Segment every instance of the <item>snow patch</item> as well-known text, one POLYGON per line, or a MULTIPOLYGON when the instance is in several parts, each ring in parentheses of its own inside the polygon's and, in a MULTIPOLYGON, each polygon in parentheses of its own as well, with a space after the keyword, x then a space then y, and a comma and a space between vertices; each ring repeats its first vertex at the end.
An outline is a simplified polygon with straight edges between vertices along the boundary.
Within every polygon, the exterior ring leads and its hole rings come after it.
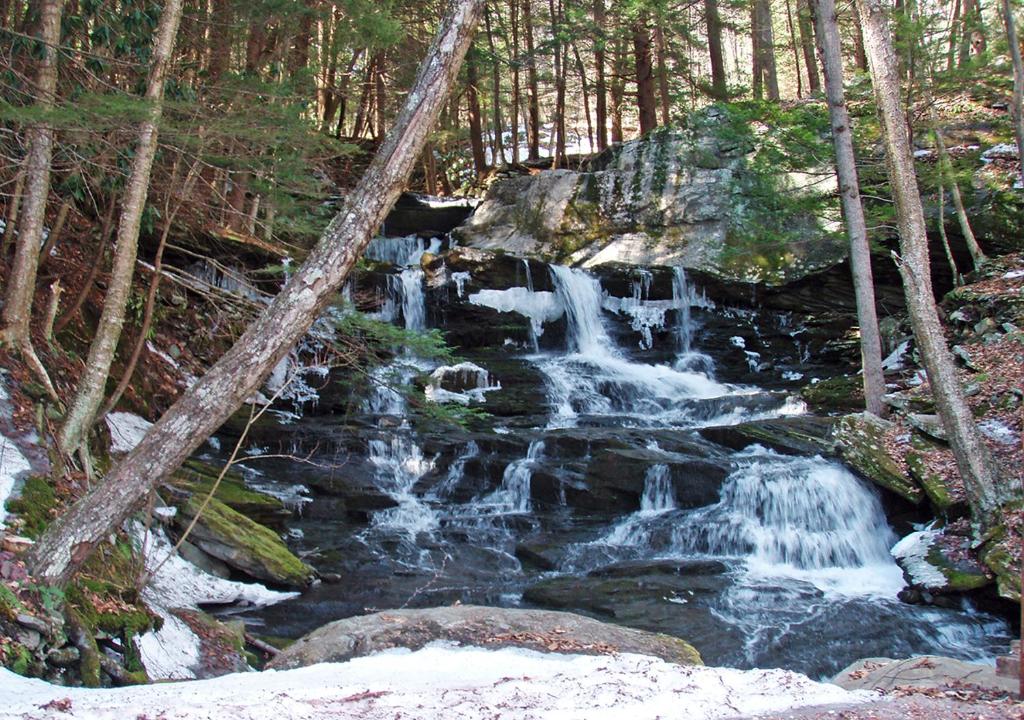
POLYGON ((127 412, 111 412, 104 417, 111 435, 111 453, 127 453, 133 450, 141 441, 153 424, 138 415, 127 412))
POLYGON ((979 430, 987 437, 1001 444, 1009 446, 1016 446, 1020 441, 1020 437, 1018 433, 1004 423, 997 419, 991 418, 978 423, 979 430))
POLYGON ((745 348, 746 344, 745 339, 739 336, 731 336, 730 339, 730 343, 733 347, 740 348, 745 348))
POLYGON ((865 702, 878 696, 864 691, 850 691, 783 670, 748 670, 674 665, 655 658, 630 654, 608 656, 550 655, 510 647, 496 650, 435 644, 414 652, 393 650, 339 664, 320 664, 295 670, 237 674, 182 684, 170 683, 127 688, 95 690, 59 687, 0 670, 0 718, 66 718, 59 708, 44 709, 49 701, 68 697, 78 720, 120 719, 127 717, 165 717, 169 720, 231 720, 242 717, 252 720, 318 719, 354 717, 376 720, 405 717, 427 720, 474 720, 499 716, 507 719, 610 720, 665 717, 701 720, 779 712, 806 705, 865 702))
POLYGON ((934 566, 927 561, 927 555, 931 546, 941 533, 936 530, 927 529, 909 534, 893 546, 890 551, 892 555, 909 576, 911 583, 924 588, 938 588, 945 587, 948 583, 946 577, 934 566))
POLYGON ((887 357, 882 360, 882 366, 883 370, 891 371, 900 370, 905 367, 904 359, 908 352, 910 341, 907 340, 900 343, 887 357))
POLYGON ((6 502, 13 490, 16 480, 24 473, 30 471, 31 465, 15 443, 7 437, 0 435, 0 529, 4 528, 7 515, 6 502))
POLYGON ((1019 278, 1024 277, 1024 269, 1019 269, 1017 270, 1012 270, 1007 272, 1003 274, 1003 279, 1015 279, 1019 278))
POLYGON ((463 299, 465 292, 465 284, 471 279, 471 275, 469 272, 462 271, 458 272, 451 273, 451 279, 455 284, 458 298, 463 299))
POLYGON ((186 623, 171 613, 160 613, 163 619, 163 624, 160 630, 149 632, 141 636, 138 641, 140 655, 144 666, 152 679, 169 680, 182 680, 196 678, 192 668, 197 665, 200 659, 200 640, 186 623))

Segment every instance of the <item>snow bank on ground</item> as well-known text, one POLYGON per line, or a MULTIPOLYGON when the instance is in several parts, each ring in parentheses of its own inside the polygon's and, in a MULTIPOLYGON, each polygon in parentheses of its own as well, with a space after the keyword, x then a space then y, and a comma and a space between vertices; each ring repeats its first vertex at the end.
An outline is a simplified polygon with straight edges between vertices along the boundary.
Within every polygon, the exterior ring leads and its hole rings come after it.
POLYGON ((259 606, 269 605, 294 596, 299 593, 273 591, 262 585, 237 582, 213 576, 175 554, 171 555, 171 546, 161 529, 148 535, 143 543, 144 529, 138 523, 132 527, 133 534, 144 547, 147 570, 154 575, 143 591, 144 601, 165 620, 161 630, 148 632, 140 638, 139 648, 143 664, 153 679, 189 679, 195 677, 194 668, 200 658, 200 640, 189 627, 170 611, 175 608, 196 608, 201 604, 221 604, 244 603, 259 606))
POLYGON ((14 442, 5 436, 0 435, 0 528, 4 528, 7 515, 6 502, 13 490, 14 485, 19 476, 29 471, 31 467, 29 462, 14 442))
POLYGON ((322 664, 291 671, 234 674, 210 680, 109 690, 68 689, 0 672, 0 720, 74 717, 78 720, 160 717, 169 720, 274 720, 331 718, 464 720, 500 717, 507 720, 533 718, 603 720, 658 718, 707 720, 783 710, 813 704, 861 702, 876 697, 871 693, 846 691, 837 686, 815 682, 802 675, 780 670, 750 670, 676 666, 651 657, 625 654, 614 656, 549 655, 518 649, 491 650, 434 644, 416 652, 390 651, 340 664, 322 664), (66 698, 72 703, 68 712, 46 707, 49 702, 66 698))
POLYGON ((111 412, 104 417, 111 435, 111 453, 127 453, 135 448, 153 424, 136 414, 126 412, 111 412))

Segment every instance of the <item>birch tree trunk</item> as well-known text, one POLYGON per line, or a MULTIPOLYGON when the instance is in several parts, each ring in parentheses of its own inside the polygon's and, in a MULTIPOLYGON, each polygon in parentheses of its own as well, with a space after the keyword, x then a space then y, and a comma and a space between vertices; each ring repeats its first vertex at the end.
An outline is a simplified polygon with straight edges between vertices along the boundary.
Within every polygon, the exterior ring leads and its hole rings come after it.
POLYGON ((309 328, 341 286, 404 187, 453 84, 481 13, 483 0, 459 0, 451 5, 393 128, 361 180, 298 272, 293 276, 259 318, 253 322, 232 348, 157 421, 136 448, 110 471, 104 481, 73 506, 47 530, 34 547, 29 559, 35 576, 56 583, 66 582, 104 539, 162 482, 258 388, 270 371, 309 328))
POLYGON ((880 417, 884 411, 882 399, 885 389, 880 336, 876 311, 870 255, 865 219, 859 191, 859 183, 853 146, 852 131, 843 88, 841 48, 835 0, 816 0, 814 17, 826 89, 826 99, 829 110, 839 189, 845 223, 850 243, 850 260, 858 318, 863 372, 862 377, 866 410, 880 417))
POLYGON ((882 0, 856 0, 863 27, 866 51, 876 96, 892 191, 895 202, 901 252, 898 262, 912 327, 939 414, 957 463, 975 520, 985 527, 991 522, 995 511, 1010 492, 1001 486, 995 466, 978 430, 960 387, 953 359, 946 342, 937 312, 930 276, 925 220, 913 165, 908 132, 900 102, 896 53, 882 0))
MULTIPOLYGON (((3 343, 21 353, 28 362, 41 368, 31 344, 30 325, 40 249, 42 245, 46 206, 50 188, 50 170, 55 132, 45 119, 26 128, 27 154, 25 164, 24 197, 18 224, 18 236, 13 263, 10 270, 3 308, 3 343)), ((35 106, 39 111, 46 112, 54 107, 57 81, 58 57, 63 0, 46 0, 40 5, 39 37, 42 47, 35 81, 36 87, 35 106)), ((13 237, 13 227, 9 227, 8 237, 13 237)))
POLYGON ((163 106, 164 83, 182 13, 182 0, 166 0, 161 14, 154 46, 153 61, 144 98, 149 102, 148 115, 139 128, 132 165, 122 203, 111 275, 100 319, 76 393, 58 438, 62 450, 69 455, 77 451, 87 436, 104 396, 105 387, 123 327, 136 259, 142 214, 147 200, 151 170, 157 147, 158 128, 163 106))

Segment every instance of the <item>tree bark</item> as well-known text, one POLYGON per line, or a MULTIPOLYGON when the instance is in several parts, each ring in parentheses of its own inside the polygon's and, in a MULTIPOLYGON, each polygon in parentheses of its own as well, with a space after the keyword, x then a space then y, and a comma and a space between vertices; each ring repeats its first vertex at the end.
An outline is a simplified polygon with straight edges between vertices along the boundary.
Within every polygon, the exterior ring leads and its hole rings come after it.
POLYGON ((654 34, 657 64, 659 101, 662 119, 661 123, 666 126, 670 124, 670 96, 667 63, 667 49, 663 31, 659 23, 655 25, 654 34))
POLYGON ((1006 31, 1013 68, 1013 94, 1011 104, 1013 123, 1017 147, 1020 179, 1022 186, 1024 186, 1024 111, 1021 106, 1024 102, 1024 67, 1011 4, 1009 0, 1002 0, 1001 10, 1006 31))
POLYGON ((68 455, 75 453, 84 442, 104 397, 105 386, 121 334, 136 261, 141 220, 148 195, 151 170, 157 147, 158 129, 163 107, 164 82, 173 51, 182 11, 182 0, 166 0, 160 17, 153 49, 153 58, 145 94, 149 106, 146 119, 140 124, 130 173, 124 194, 118 228, 111 275, 101 315, 75 395, 58 438, 62 450, 68 455))
POLYGON ((608 146, 607 109, 607 92, 605 70, 605 26, 606 16, 604 4, 604 0, 594 0, 593 11, 593 18, 597 33, 594 43, 594 59, 596 71, 595 90, 595 111, 596 139, 598 151, 604 151, 608 146))
POLYGON ((704 0, 705 15, 707 28, 708 48, 712 79, 711 90, 711 96, 716 100, 724 100, 728 98, 727 80, 722 41, 722 21, 719 13, 717 0, 704 0))
POLYGON ((54 583, 66 582, 96 548, 156 486, 166 479, 260 384, 274 366, 305 333, 343 283, 404 186, 453 83, 481 12, 483 0, 458 0, 447 13, 393 129, 360 182, 328 227, 305 263, 229 351, 160 418, 135 449, 109 472, 106 479, 53 523, 35 545, 29 559, 35 577, 54 583))
POLYGON ((988 528, 995 512, 1010 491, 1001 487, 994 464, 960 388, 952 356, 948 348, 938 316, 930 277, 925 220, 914 170, 908 133, 900 103, 897 59, 882 0, 856 0, 864 31, 865 45, 877 101, 899 231, 901 254, 898 263, 903 282, 910 320, 936 405, 960 472, 975 521, 988 528))
POLYGON ((776 101, 780 99, 775 57, 774 39, 771 10, 771 0, 755 0, 754 8, 757 21, 757 52, 759 56, 758 63, 763 76, 768 101, 776 101))
POLYGON ((973 263, 974 270, 978 270, 987 259, 985 254, 978 243, 967 214, 952 163, 947 152, 943 135, 938 123, 937 117, 933 106, 931 110, 931 117, 936 140, 936 148, 939 154, 940 178, 948 179, 956 217, 973 263))
POLYGON ((511 0, 509 5, 510 17, 512 68, 512 96, 510 106, 511 143, 511 158, 513 164, 518 164, 520 159, 519 152, 519 132, 520 120, 519 109, 521 93, 520 66, 519 19, 519 0, 511 0))
POLYGON ((529 141, 528 160, 537 161, 540 157, 540 113, 539 84, 536 60, 532 18, 532 0, 523 0, 523 21, 525 32, 526 50, 528 59, 527 70, 528 102, 528 137, 529 141))
POLYGON ((637 87, 637 105, 639 118, 640 134, 644 135, 657 127, 657 123, 650 32, 647 26, 647 18, 643 16, 633 24, 632 31, 635 66, 635 79, 637 87))
POLYGON ((812 26, 811 14, 809 6, 809 0, 797 0, 797 22, 801 46, 808 77, 808 89, 811 94, 821 91, 821 84, 814 49, 814 32, 812 26))
POLYGON ((555 38, 554 47, 554 75, 556 95, 554 113, 554 151, 552 155, 552 167, 563 167, 567 164, 566 149, 565 101, 566 95, 566 66, 564 48, 564 43, 560 39, 561 12, 556 7, 555 0, 549 0, 549 12, 552 34, 555 38))
POLYGON ((492 114, 494 138, 493 142, 494 152, 494 166, 506 165, 504 142, 504 129, 501 111, 501 77, 499 60, 494 38, 488 5, 485 2, 484 11, 485 28, 491 57, 492 103, 492 114))
MULTIPOLYGON (((25 132, 27 151, 25 166, 24 198, 18 224, 19 233, 13 263, 9 273, 2 315, 4 326, 2 338, 4 343, 17 350, 35 356, 31 346, 30 325, 40 249, 42 244, 46 208, 50 187, 50 177, 54 135, 53 128, 44 120, 29 126, 25 132)), ((55 106, 60 35, 63 0, 44 0, 40 5, 39 36, 42 53, 37 65, 35 107, 42 112, 50 111, 55 106)))
POLYGON ((611 127, 610 131, 612 143, 620 143, 624 141, 623 126, 623 107, 625 92, 625 68, 626 62, 625 57, 624 42, 621 38, 616 41, 612 51, 612 80, 610 85, 609 94, 611 117, 611 127))
POLYGON ((852 129, 844 95, 841 50, 835 0, 815 0, 814 17, 826 88, 826 99, 829 110, 839 189, 845 223, 850 243, 850 262, 855 291, 862 361, 862 379, 866 411, 880 417, 884 412, 883 396, 885 392, 885 382, 882 364, 882 349, 876 310, 869 245, 866 224, 859 191, 859 182, 853 145, 852 129))
POLYGON ((467 100, 470 141, 475 172, 478 179, 482 178, 487 169, 486 155, 484 151, 482 114, 479 102, 478 89, 479 77, 477 67, 477 53, 475 47, 471 46, 466 56, 467 88, 466 96, 467 100))

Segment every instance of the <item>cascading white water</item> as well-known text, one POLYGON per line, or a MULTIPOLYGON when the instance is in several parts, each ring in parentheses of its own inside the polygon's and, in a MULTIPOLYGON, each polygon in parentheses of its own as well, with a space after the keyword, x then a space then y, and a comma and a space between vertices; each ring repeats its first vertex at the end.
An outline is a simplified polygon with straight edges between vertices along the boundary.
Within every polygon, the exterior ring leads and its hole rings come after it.
POLYGON ((532 474, 535 465, 544 452, 544 441, 533 441, 529 446, 526 457, 512 462, 505 469, 500 487, 482 500, 481 504, 491 512, 504 513, 527 513, 531 511, 532 505, 530 493, 532 474))
POLYGON ((599 280, 586 272, 561 266, 553 265, 551 269, 557 295, 565 311, 567 319, 567 337, 570 351, 594 359, 621 357, 607 332, 601 317, 601 290, 599 280))
POLYGON ((678 354, 682 356, 687 354, 691 351, 692 339, 691 306, 691 292, 685 271, 681 266, 674 266, 673 271, 673 304, 678 308, 677 335, 678 354))
POLYGON ((426 329, 426 316, 425 297, 423 289, 424 272, 417 268, 406 268, 399 276, 402 289, 402 308, 405 328, 414 331, 421 331, 426 329))
POLYGON ((668 465, 658 464, 648 468, 645 475, 645 484, 641 500, 640 512, 657 513, 676 508, 675 493, 668 465))
MULTIPOLYGON (((580 416, 616 416, 634 423, 648 424, 691 425, 710 419, 693 415, 692 401, 742 394, 740 390, 716 382, 703 373, 677 370, 667 366, 632 362, 623 357, 605 328, 601 312, 602 293, 598 279, 581 270, 551 265, 552 277, 560 304, 564 307, 567 320, 567 338, 570 354, 544 358, 537 363, 546 376, 549 396, 554 412, 549 425, 553 427, 574 425, 580 416)), ((729 420, 736 422, 742 418, 742 414, 729 420)), ((715 419, 721 422, 723 418, 719 414, 715 419)))
POLYGON ((673 553, 746 558, 748 570, 756 575, 798 577, 829 590, 847 590, 855 593, 874 592, 892 597, 903 587, 902 573, 888 552, 895 539, 877 497, 844 467, 817 457, 789 457, 754 445, 736 456, 737 467, 726 479, 720 503, 690 514, 673 528, 673 553))
POLYGON ((368 441, 369 459, 374 467, 377 485, 396 502, 397 506, 374 514, 371 529, 402 533, 413 540, 419 533, 432 533, 438 526, 438 517, 435 511, 413 492, 416 483, 433 468, 434 461, 425 457, 421 448, 405 434, 395 434, 388 440, 375 439, 368 441))

